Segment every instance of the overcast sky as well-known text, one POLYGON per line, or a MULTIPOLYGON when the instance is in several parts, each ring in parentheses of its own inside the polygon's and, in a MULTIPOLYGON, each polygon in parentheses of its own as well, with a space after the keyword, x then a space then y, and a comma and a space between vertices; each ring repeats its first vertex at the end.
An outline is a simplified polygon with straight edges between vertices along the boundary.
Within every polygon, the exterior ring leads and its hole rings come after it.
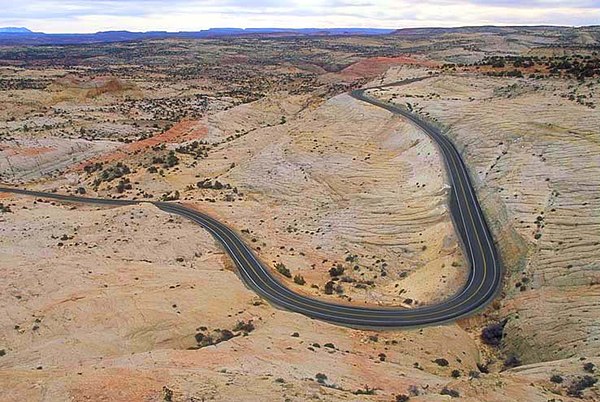
POLYGON ((358 27, 389 28, 479 25, 494 24, 501 25, 516 24, 593 25, 600 24, 600 0, 396 0, 169 0, 103 0, 91 1, 69 0, 0 0, 0 26, 24 26, 36 31, 53 32, 94 32, 104 30, 130 30, 134 31, 165 30, 173 31, 206 29, 212 27, 358 27))

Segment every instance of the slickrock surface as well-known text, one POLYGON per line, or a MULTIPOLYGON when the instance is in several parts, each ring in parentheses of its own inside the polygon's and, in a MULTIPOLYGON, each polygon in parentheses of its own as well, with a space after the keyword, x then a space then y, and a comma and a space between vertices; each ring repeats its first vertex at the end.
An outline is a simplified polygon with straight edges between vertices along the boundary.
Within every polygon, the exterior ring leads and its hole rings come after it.
POLYGON ((147 205, 106 209, 0 194, 0 401, 386 401, 565 401, 599 401, 600 194, 598 27, 478 27, 446 30, 403 30, 383 36, 251 37, 197 40, 163 40, 72 46, 0 47, 0 152, 0 182, 27 188, 90 196, 180 202, 211 214, 236 229, 266 264, 293 290, 339 303, 398 306, 409 309, 443 299, 462 287, 467 270, 447 208, 449 188, 439 153, 428 137, 399 117, 346 95, 349 90, 426 76, 423 81, 371 92, 374 96, 411 108, 446 130, 464 156, 507 270, 504 287, 497 300, 471 318, 447 325, 400 331, 366 331, 335 326, 274 308, 243 286, 230 259, 203 228, 147 205))
MULTIPOLYGON (((31 400, 74 401, 95 400, 162 400, 171 392, 174 401, 205 400, 223 401, 276 399, 305 400, 390 401, 397 395, 421 394, 413 399, 428 401, 440 400, 444 386, 460 393, 464 400, 517 400, 546 401, 555 389, 568 386, 571 376, 561 385, 549 383, 548 369, 534 365, 469 380, 469 374, 488 359, 478 349, 478 340, 457 325, 380 333, 338 327, 270 307, 245 288, 232 271, 229 260, 202 229, 178 217, 172 217, 150 206, 95 208, 47 203, 25 198, 2 197, 2 202, 15 212, 2 215, 0 245, 2 284, 0 304, 5 313, 0 319, 0 396, 3 401, 31 400), (198 347, 197 334, 219 330, 231 330, 234 337, 212 346, 198 347), (254 329, 246 333, 234 330, 239 321, 252 322, 254 329), (355 394, 366 387, 377 389, 374 395, 355 394), (452 378, 451 370, 459 370, 460 377, 452 378)), ((551 372, 583 375, 582 362, 576 359, 554 363, 551 372)))
MULTIPOLYGON (((576 81, 562 80, 541 83, 528 79, 499 79, 457 75, 433 78, 403 87, 387 88, 376 95, 402 105, 407 104, 445 127, 463 153, 479 191, 479 195, 499 242, 508 272, 505 298, 502 302, 502 314, 509 317, 506 340, 511 352, 518 354, 526 363, 597 354, 600 349, 600 334, 597 317, 600 310, 600 266, 598 262, 598 247, 600 243, 600 199, 598 192, 600 177, 599 114, 563 96, 579 85, 576 81)), ((591 100, 598 101, 598 93, 590 90, 591 100)))
MULTIPOLYGON (((280 277, 299 291, 344 302, 402 305, 408 308, 440 300, 455 292, 464 283, 467 271, 448 211, 448 184, 440 156, 429 138, 402 120, 343 94, 321 103, 304 97, 289 97, 280 95, 219 113, 205 120, 208 129, 191 131, 190 136, 213 144, 205 157, 197 161, 185 154, 177 154, 181 161, 175 168, 160 175, 147 173, 148 156, 132 155, 132 189, 124 193, 131 196, 146 193, 161 195, 178 188, 183 202, 220 217, 240 232, 268 265, 284 264, 290 272, 290 278, 280 277), (219 190, 198 188, 197 183, 205 178, 230 186, 219 190), (344 269, 337 277, 333 292, 326 291, 325 285, 333 278, 328 270, 339 265, 344 269), (297 275, 303 276, 305 284, 297 287, 292 279, 297 275), (241 132, 239 122, 245 122, 247 129, 241 132)), ((88 188, 98 176, 84 174, 63 183, 75 188, 82 185, 88 188)), ((100 185, 100 196, 115 196, 114 184, 100 185)))

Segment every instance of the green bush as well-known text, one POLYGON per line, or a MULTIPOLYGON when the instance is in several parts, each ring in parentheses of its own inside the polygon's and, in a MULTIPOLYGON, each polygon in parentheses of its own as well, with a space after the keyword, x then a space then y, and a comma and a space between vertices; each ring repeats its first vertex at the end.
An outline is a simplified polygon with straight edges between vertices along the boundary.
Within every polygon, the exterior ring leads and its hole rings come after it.
POLYGON ((294 282, 299 285, 305 285, 306 281, 305 280, 301 275, 298 274, 294 276, 294 282))
POLYGON ((290 278, 292 277, 291 273, 287 267, 282 263, 277 263, 275 266, 275 267, 278 272, 286 277, 290 278))

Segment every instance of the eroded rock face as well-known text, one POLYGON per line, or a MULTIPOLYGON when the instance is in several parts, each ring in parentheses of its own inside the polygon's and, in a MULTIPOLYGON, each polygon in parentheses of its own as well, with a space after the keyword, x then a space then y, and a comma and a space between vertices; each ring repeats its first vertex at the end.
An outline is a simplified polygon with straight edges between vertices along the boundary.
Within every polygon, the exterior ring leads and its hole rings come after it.
POLYGON ((478 188, 480 198, 499 241, 508 275, 502 313, 510 318, 506 328, 506 341, 508 350, 519 355, 526 363, 580 356, 594 356, 600 348, 600 335, 596 324, 600 303, 600 273, 597 256, 600 239, 599 200, 600 154, 597 129, 600 125, 600 116, 590 108, 556 95, 566 93, 575 82, 563 80, 537 82, 529 79, 502 80, 491 78, 455 75, 434 78, 406 86, 378 91, 377 96, 402 104, 410 103, 412 107, 448 128, 448 133, 462 151, 478 188))

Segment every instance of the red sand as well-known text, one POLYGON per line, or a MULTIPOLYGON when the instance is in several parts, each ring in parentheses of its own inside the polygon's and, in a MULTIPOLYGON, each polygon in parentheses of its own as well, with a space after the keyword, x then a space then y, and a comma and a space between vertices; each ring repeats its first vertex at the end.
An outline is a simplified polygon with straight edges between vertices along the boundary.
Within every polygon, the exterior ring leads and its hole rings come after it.
POLYGON ((36 156, 53 151, 55 148, 47 147, 10 147, 2 149, 2 152, 6 152, 6 156, 23 156, 27 157, 36 156))
POLYGON ((398 65, 415 65, 427 67, 435 67, 439 66, 439 63, 430 60, 420 59, 408 56, 400 56, 396 57, 375 57, 362 60, 351 65, 342 70, 340 74, 348 78, 365 78, 378 76, 388 70, 390 67, 398 65))
POLYGON ((98 162, 111 162, 120 160, 138 151, 145 150, 157 145, 172 143, 180 143, 191 140, 200 139, 206 136, 208 132, 208 128, 198 121, 183 121, 176 124, 170 129, 162 133, 146 139, 127 144, 116 150, 111 152, 86 161, 76 166, 74 170, 81 170, 85 166, 91 163, 98 162))

